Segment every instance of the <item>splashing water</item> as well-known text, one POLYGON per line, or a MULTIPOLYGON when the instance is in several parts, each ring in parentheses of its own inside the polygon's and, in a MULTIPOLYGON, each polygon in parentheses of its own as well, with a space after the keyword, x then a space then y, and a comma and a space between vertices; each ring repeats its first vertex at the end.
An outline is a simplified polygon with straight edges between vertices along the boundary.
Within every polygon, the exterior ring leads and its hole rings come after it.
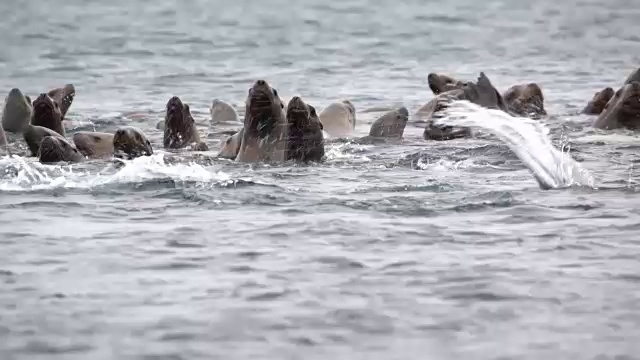
POLYGON ((526 118, 513 117, 500 110, 488 109, 464 100, 451 102, 443 112, 443 117, 437 120, 448 125, 464 127, 481 128, 497 136, 507 145, 532 173, 542 189, 548 189, 564 187, 574 185, 595 187, 593 177, 566 153, 557 149, 553 146, 549 137, 549 130, 547 126, 539 121, 526 118))
POLYGON ((160 153, 153 155, 136 158, 132 160, 120 160, 124 166, 115 168, 111 162, 106 168, 98 170, 87 168, 87 164, 55 165, 45 165, 40 163, 34 158, 24 158, 14 155, 0 158, 0 191, 23 191, 44 190, 56 188, 76 188, 85 189, 115 183, 137 183, 157 179, 169 179, 186 182, 190 181, 212 183, 225 183, 232 181, 229 175, 219 171, 215 173, 199 164, 192 163, 184 164, 167 164, 164 160, 164 154, 160 153))

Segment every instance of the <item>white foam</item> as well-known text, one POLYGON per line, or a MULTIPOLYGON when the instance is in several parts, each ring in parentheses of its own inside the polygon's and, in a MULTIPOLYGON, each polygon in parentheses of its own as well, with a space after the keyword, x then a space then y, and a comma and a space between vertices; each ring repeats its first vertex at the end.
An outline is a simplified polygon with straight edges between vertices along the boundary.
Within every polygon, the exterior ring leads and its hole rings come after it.
POLYGON ((541 188, 546 189, 580 185, 594 186, 594 178, 566 153, 555 148, 548 137, 549 131, 547 126, 539 121, 526 118, 516 118, 502 111, 484 108, 468 101, 453 101, 443 112, 444 117, 438 121, 453 126, 481 128, 499 137, 515 154, 531 172, 541 188))
POLYGON ((136 183, 154 179, 164 179, 169 178, 176 181, 191 181, 201 183, 224 183, 232 180, 229 175, 220 171, 214 172, 196 163, 186 163, 168 164, 164 162, 164 153, 158 153, 151 156, 145 156, 129 160, 121 160, 125 165, 117 170, 111 165, 96 173, 88 170, 81 164, 59 165, 45 165, 40 163, 34 158, 24 158, 17 156, 7 156, 0 159, 0 191, 18 191, 41 190, 60 188, 79 188, 84 189, 114 183, 136 183))

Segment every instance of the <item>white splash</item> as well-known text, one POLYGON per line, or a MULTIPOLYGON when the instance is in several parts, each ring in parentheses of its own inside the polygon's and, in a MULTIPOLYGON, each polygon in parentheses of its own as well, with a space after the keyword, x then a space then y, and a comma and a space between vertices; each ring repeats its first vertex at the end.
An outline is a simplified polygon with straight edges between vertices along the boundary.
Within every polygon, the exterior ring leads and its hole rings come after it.
POLYGON ((443 112, 444 117, 437 121, 448 125, 464 127, 481 128, 497 136, 507 145, 532 173, 542 189, 565 187, 573 185, 585 185, 594 187, 594 178, 566 153, 555 148, 550 140, 548 127, 541 122, 533 119, 513 117, 502 111, 485 108, 467 101, 453 101, 443 112))
POLYGON ((196 163, 184 163, 168 164, 164 162, 164 153, 158 153, 151 156, 146 156, 128 160, 118 160, 123 162, 123 166, 117 169, 110 162, 100 171, 91 171, 87 169, 86 164, 54 165, 45 165, 38 162, 36 158, 24 158, 17 156, 7 156, 0 159, 0 191, 23 191, 44 190, 58 188, 76 188, 85 189, 115 183, 137 183, 154 179, 164 179, 168 178, 177 181, 192 181, 200 183, 225 183, 231 181, 230 175, 219 171, 214 172, 196 163))

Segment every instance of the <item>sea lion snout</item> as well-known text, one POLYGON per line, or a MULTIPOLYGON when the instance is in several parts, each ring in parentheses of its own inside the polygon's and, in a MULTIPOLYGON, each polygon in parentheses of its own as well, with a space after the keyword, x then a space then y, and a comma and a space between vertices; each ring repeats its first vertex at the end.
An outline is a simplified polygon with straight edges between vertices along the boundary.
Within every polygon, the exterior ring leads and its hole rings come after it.
POLYGON ((266 81, 264 80, 260 80, 262 79, 256 81, 256 85, 260 86, 264 86, 266 85, 266 81))
POLYGON ((23 96, 22 92, 17 88, 12 88, 9 93, 9 97, 12 97, 23 96))

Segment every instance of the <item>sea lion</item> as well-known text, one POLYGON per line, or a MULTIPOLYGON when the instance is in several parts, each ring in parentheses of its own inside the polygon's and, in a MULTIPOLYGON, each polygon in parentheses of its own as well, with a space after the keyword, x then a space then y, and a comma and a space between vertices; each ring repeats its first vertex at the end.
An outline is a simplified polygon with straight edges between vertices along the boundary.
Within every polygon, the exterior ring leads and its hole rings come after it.
POLYGON ((409 113, 406 107, 400 107, 400 108, 389 111, 384 114, 374 121, 370 129, 369 135, 370 137, 391 139, 401 139, 408 120, 409 113))
POLYGON ((547 114, 544 108, 544 99, 542 91, 538 84, 534 83, 515 85, 506 90, 502 95, 505 103, 510 112, 514 115, 525 117, 537 118, 542 116, 546 116, 547 114))
POLYGON ((151 144, 147 137, 141 129, 131 126, 124 126, 118 128, 113 136, 112 143, 114 157, 127 159, 131 159, 142 156, 151 156, 153 153, 153 149, 151 144))
POLYGON ((638 68, 630 74, 626 80, 625 79, 624 85, 629 84, 632 82, 637 81, 635 82, 640 82, 640 68, 638 68))
POLYGON ((17 88, 13 88, 6 97, 2 118, 2 127, 5 131, 17 134, 22 132, 25 127, 30 123, 33 110, 31 100, 29 96, 25 95, 17 88))
POLYGON ((61 113, 61 120, 65 120, 64 119, 74 99, 75 95, 75 88, 73 84, 67 84, 62 87, 53 89, 48 92, 48 94, 58 105, 60 109, 61 113))
POLYGON ((33 114, 31 122, 32 125, 45 127, 54 131, 63 136, 66 134, 62 123, 62 112, 57 102, 50 96, 46 93, 41 93, 33 102, 33 114))
POLYGON ((237 113, 233 107, 229 104, 223 101, 218 99, 214 99, 210 108, 211 120, 214 122, 238 122, 238 117, 237 113))
POLYGON ((83 155, 89 158, 111 158, 114 152, 113 143, 114 135, 109 133, 81 131, 74 133, 72 139, 75 146, 83 155))
POLYGON ((241 162, 255 162, 259 161, 274 162, 286 161, 288 133, 288 124, 283 109, 283 104, 276 89, 272 88, 265 80, 257 80, 249 90, 245 103, 245 110, 244 125, 241 144, 238 154, 235 160, 241 162))
POLYGON ((221 145, 221 148, 218 157, 229 159, 234 159, 237 157, 240 147, 244 131, 245 128, 241 129, 233 135, 228 137, 221 145))
POLYGON ((323 130, 323 126, 314 107, 304 102, 302 98, 298 96, 294 96, 289 102, 287 108, 286 116, 289 128, 288 131, 288 144, 287 159, 306 162, 311 161, 319 162, 325 156, 323 130))
POLYGON ((40 126, 36 126, 28 124, 23 130, 23 137, 30 151, 30 156, 38 156, 41 140, 48 136, 57 137, 64 139, 64 137, 58 133, 52 130, 45 127, 40 126))
POLYGON ((466 82, 456 80, 446 75, 433 73, 429 73, 427 78, 429 86, 433 93, 435 95, 452 90, 462 88, 466 82))
POLYGON ((189 105, 182 102, 178 96, 172 96, 166 104, 166 113, 165 118, 163 143, 165 148, 172 149, 178 149, 190 146, 197 151, 208 151, 208 146, 200 140, 200 136, 196 127, 195 121, 191 114, 189 105))
POLYGON ((356 111, 354 106, 350 101, 345 99, 340 102, 331 103, 320 112, 319 117, 326 133, 333 137, 342 137, 350 135, 355 127, 356 123, 356 111))
POLYGON ((625 128, 633 130, 640 130, 640 82, 635 81, 626 84, 616 92, 606 105, 602 112, 593 124, 593 127, 601 129, 609 129, 625 128))
POLYGON ((614 95, 615 91, 610 87, 607 87, 602 90, 596 93, 593 97, 588 103, 587 106, 582 110, 582 114, 597 115, 601 114, 603 110, 606 105, 614 95))
POLYGON ((45 136, 42 140, 39 147, 38 156, 40 162, 45 164, 50 163, 54 163, 62 161, 73 163, 84 161, 83 155, 70 143, 64 138, 56 136, 45 136))
POLYGON ((0 146, 4 147, 5 146, 7 145, 7 140, 6 135, 4 130, 0 125, 0 146))
POLYGON ((499 109, 508 112, 508 109, 501 95, 492 84, 484 72, 481 72, 476 83, 466 82, 462 88, 447 91, 438 95, 416 112, 416 116, 426 119, 427 123, 424 130, 423 137, 428 140, 448 140, 458 138, 467 137, 471 135, 471 130, 468 128, 460 128, 438 124, 434 124, 434 117, 437 117, 440 111, 445 108, 450 101, 457 100, 467 100, 481 106, 491 109, 499 109))

